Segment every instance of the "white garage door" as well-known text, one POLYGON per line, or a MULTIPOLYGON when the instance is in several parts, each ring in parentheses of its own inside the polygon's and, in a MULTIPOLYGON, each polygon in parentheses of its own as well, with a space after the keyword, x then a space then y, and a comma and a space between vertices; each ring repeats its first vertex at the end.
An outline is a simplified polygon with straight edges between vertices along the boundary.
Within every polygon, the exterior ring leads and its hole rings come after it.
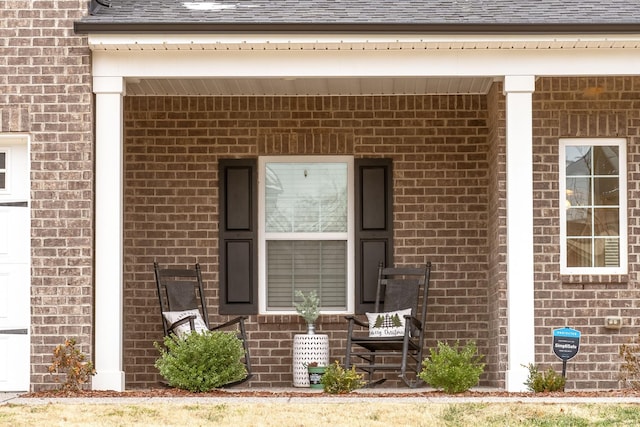
POLYGON ((30 334, 30 276, 29 272, 30 254, 29 166, 28 155, 28 146, 26 137, 8 137, 0 136, 0 391, 25 391, 29 390, 30 334))

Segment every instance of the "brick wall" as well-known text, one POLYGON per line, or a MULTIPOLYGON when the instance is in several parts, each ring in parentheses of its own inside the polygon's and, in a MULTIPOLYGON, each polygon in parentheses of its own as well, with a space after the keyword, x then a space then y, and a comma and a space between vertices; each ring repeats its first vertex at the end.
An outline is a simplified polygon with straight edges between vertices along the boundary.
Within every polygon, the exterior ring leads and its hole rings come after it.
POLYGON ((487 267, 488 281, 488 311, 489 321, 488 330, 489 336, 487 345, 486 362, 487 383, 493 386, 504 387, 505 373, 507 369, 507 310, 506 291, 507 287, 506 274, 507 270, 506 257, 506 157, 505 124, 505 99, 502 93, 502 84, 494 84, 487 96, 489 123, 489 153, 488 158, 489 168, 488 193, 489 197, 488 210, 488 263, 487 267))
POLYGON ((76 36, 72 30, 73 22, 87 12, 87 1, 51 1, 25 0, 21 1, 0 1, 0 133, 27 133, 31 139, 32 257, 31 324, 32 342, 32 389, 51 387, 51 377, 46 373, 54 347, 68 337, 76 337, 83 351, 91 356, 92 286, 92 189, 93 183, 92 160, 92 99, 90 81, 90 57, 85 38, 76 36))
POLYGON ((566 325, 581 330, 582 336, 579 354, 568 363, 568 389, 617 388, 620 359, 618 353, 619 345, 638 333, 640 310, 637 303, 640 294, 637 289, 638 260, 638 219, 640 215, 637 201, 640 196, 638 169, 640 162, 639 138, 640 112, 640 79, 627 77, 611 78, 542 78, 538 80, 534 97, 534 201, 536 345, 536 361, 545 369, 550 366, 560 372, 562 364, 551 350, 552 330, 566 325), (628 198, 629 274, 617 276, 564 276, 559 273, 559 210, 562 206, 558 192, 559 166, 558 139, 564 137, 627 137, 628 198), (624 327, 618 331, 604 328, 604 317, 610 315, 621 316, 624 320, 624 327))
MULTIPOLYGON (((158 378, 153 363, 158 354, 151 344, 161 339, 162 333, 152 268, 154 259, 164 265, 202 264, 214 323, 224 318, 217 315, 217 271, 218 253, 217 166, 218 158, 284 154, 346 154, 358 157, 391 157, 394 162, 394 184, 395 262, 399 264, 421 264, 430 259, 434 264, 428 324, 428 347, 434 346, 436 340, 476 340, 483 354, 487 351, 487 224, 488 216, 487 109, 484 96, 433 96, 345 97, 241 97, 221 98, 177 97, 125 97, 125 364, 127 387, 143 387, 157 384, 158 378)), ((304 331, 306 325, 296 316, 251 315, 248 327, 256 375, 250 385, 291 386, 292 335, 304 331)), ((322 316, 316 329, 330 335, 331 359, 343 360, 346 323, 341 316, 322 316)))
MULTIPOLYGON (((126 97, 125 367, 128 387, 155 385, 158 379, 153 363, 157 355, 151 344, 162 338, 151 263, 187 265, 197 260, 203 264, 214 322, 224 318, 217 315, 217 158, 285 154, 351 154, 357 157, 382 156, 394 158, 396 263, 409 264, 434 261, 427 346, 432 347, 437 340, 476 339, 488 362, 483 384, 502 386, 507 362, 506 345, 504 102, 499 83, 485 96, 463 96, 199 98, 126 97)), ((638 143, 640 78, 599 78, 539 78, 534 96, 534 144, 536 363, 560 369, 560 363, 551 351, 551 330, 568 324, 584 333, 579 355, 569 363, 569 388, 617 388, 618 346, 638 332, 637 279, 640 158, 638 143), (558 137, 628 137, 628 172, 629 274, 621 276, 560 276, 559 267, 558 137), (603 320, 606 315, 622 315, 625 324, 620 331, 604 329, 603 320)), ((32 389, 53 387, 47 369, 53 348, 67 337, 77 337, 83 351, 91 355, 92 325, 93 188, 92 105, 89 50, 85 38, 73 35, 72 22, 87 12, 87 1, 0 0, 0 132, 30 135, 32 192, 32 347, 32 389)), ((250 318, 249 331, 257 375, 252 385, 291 385, 291 343, 293 334, 305 330, 297 316, 260 316, 250 318)), ((341 316, 322 316, 318 329, 331 335, 332 360, 343 358, 344 326, 341 316)))

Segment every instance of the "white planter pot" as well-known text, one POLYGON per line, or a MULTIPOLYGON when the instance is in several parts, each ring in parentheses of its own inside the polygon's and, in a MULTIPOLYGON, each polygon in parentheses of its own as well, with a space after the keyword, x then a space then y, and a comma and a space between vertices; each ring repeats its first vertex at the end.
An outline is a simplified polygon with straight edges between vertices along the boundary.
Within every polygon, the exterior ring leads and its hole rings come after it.
POLYGON ((316 362, 321 366, 329 366, 329 342, 328 335, 324 334, 315 334, 313 335, 301 334, 294 335, 293 354, 293 385, 296 387, 309 387, 309 378, 307 368, 308 363, 316 362))

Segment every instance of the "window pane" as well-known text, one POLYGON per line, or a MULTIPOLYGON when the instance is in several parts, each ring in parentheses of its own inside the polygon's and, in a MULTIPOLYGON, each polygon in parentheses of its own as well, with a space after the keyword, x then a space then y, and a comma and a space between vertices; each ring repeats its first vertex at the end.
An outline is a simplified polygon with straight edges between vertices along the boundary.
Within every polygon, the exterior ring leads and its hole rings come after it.
POLYGON ((619 193, 618 189, 619 185, 619 181, 617 177, 599 177, 594 179, 594 205, 619 205, 619 193))
POLYGON ((566 196, 569 207, 586 206, 591 206, 591 179, 587 177, 581 178, 567 178, 566 183, 566 196))
POLYGON ((266 168, 265 199, 266 205, 266 232, 347 232, 347 165, 343 163, 267 163, 266 168))
POLYGON ((592 236, 592 228, 591 209, 575 208, 569 208, 566 213, 567 221, 566 226, 567 232, 567 236, 592 236))
POLYGON ((6 153, 4 152, 0 152, 0 169, 6 169, 6 153))
POLYGON ((593 146, 594 168, 594 175, 618 175, 619 173, 618 163, 619 159, 619 148, 616 146, 593 146))
POLYGON ((619 236, 619 224, 618 220, 619 216, 619 210, 616 208, 601 208, 597 209, 594 209, 594 236, 619 236))
POLYGON ((591 244, 592 240, 587 238, 588 239, 567 239, 567 267, 592 267, 591 244))
POLYGON ((6 175, 4 172, 0 172, 0 189, 6 189, 6 175))
POLYGON ((292 309, 296 290, 300 290, 305 293, 315 290, 320 297, 322 309, 346 310, 347 300, 346 296, 347 266, 347 245, 345 241, 267 241, 267 281, 268 309, 292 309))
POLYGON ((580 176, 578 175, 588 176, 592 175, 591 156, 591 151, 592 147, 588 146, 566 146, 566 155, 565 159, 566 163, 566 175, 569 176, 580 176))
POLYGON ((615 238, 608 238, 604 239, 595 239, 595 267, 618 267, 620 263, 619 256, 619 239, 615 238))
POLYGON ((615 238, 608 238, 604 239, 568 239, 568 249, 567 262, 569 267, 618 267, 620 262, 619 253, 619 239, 615 238))

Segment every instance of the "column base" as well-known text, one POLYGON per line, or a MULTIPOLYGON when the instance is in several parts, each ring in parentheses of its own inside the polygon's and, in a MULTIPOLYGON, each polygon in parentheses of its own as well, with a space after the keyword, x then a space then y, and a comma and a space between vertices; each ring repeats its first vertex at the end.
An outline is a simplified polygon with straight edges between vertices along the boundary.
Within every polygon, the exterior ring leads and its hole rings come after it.
POLYGON ((92 377, 92 390, 102 390, 125 391, 125 373, 122 371, 103 371, 101 372, 97 372, 95 376, 92 377))
POLYGON ((529 372, 526 367, 517 367, 519 368, 508 370, 506 372, 506 392, 525 392, 529 391, 524 383, 528 380, 529 372))

